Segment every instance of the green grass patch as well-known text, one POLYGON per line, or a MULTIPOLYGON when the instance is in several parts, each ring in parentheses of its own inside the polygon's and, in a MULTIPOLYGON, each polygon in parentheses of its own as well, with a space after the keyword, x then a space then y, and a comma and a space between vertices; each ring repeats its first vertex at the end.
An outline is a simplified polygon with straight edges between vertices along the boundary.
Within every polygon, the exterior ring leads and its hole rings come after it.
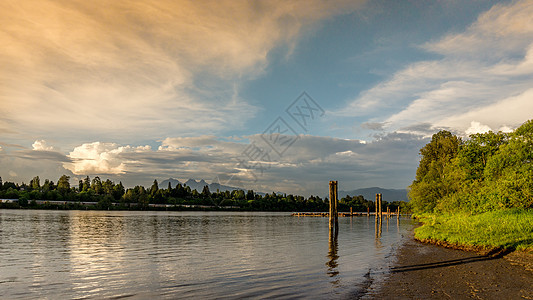
POLYGON ((504 210, 494 211, 473 215, 465 213, 445 214, 441 215, 431 214, 426 214, 417 216, 424 225, 415 229, 415 238, 422 240, 429 240, 438 241, 465 246, 489 248, 493 247, 523 251, 533 252, 533 210, 510 209, 504 210))

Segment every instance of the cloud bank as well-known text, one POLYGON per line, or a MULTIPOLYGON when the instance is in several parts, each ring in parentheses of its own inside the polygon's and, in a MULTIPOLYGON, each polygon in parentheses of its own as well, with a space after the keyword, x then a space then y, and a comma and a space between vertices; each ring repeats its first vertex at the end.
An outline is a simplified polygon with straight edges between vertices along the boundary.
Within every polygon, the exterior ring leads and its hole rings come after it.
MULTIPOLYGON (((324 178, 337 178, 347 189, 356 186, 370 186, 377 182, 387 183, 393 187, 401 174, 414 173, 417 163, 417 150, 428 140, 420 136, 409 134, 394 133, 385 135, 370 143, 365 144, 358 140, 303 135, 281 156, 270 149, 268 144, 258 135, 249 136, 242 140, 205 136, 186 138, 166 138, 156 150, 148 146, 134 146, 100 142, 86 143, 75 147, 68 155, 56 158, 54 163, 62 165, 74 179, 83 177, 87 175, 108 177, 124 181, 127 185, 140 184, 148 184, 152 178, 163 179, 171 177, 185 180, 189 178, 205 179, 226 184, 268 192, 279 191, 310 195, 324 193, 324 178), (252 144, 263 151, 270 152, 268 156, 252 156, 249 150, 252 144)), ((34 158, 43 151, 30 150, 32 155, 26 154, 26 159, 34 158)), ((408 176, 405 180, 399 188, 410 183, 408 176)))
POLYGON ((195 135, 208 131, 217 133, 241 127, 260 109, 239 97, 240 84, 261 74, 268 63, 268 53, 281 45, 293 50, 302 31, 311 29, 317 22, 335 15, 352 11, 360 6, 361 1, 275 1, 261 2, 239 1, 85 1, 8 1, 0 2, 0 83, 0 132, 7 134, 23 134, 48 138, 55 137, 83 140, 92 140, 106 138, 131 142, 156 137, 174 136, 178 134, 195 135))
POLYGON ((463 32, 450 34, 420 46, 424 49, 441 57, 434 60, 416 62, 395 73, 387 80, 364 92, 338 114, 348 116, 361 116, 370 115, 379 111, 386 117, 382 119, 374 119, 363 125, 384 123, 386 131, 403 130, 421 123, 430 124, 434 128, 449 128, 459 133, 472 132, 471 127, 472 122, 480 123, 494 130, 504 129, 517 126, 532 117, 533 105, 533 93, 531 87, 533 83, 533 7, 532 1, 517 1, 508 5, 498 4, 479 16, 476 21, 463 32))

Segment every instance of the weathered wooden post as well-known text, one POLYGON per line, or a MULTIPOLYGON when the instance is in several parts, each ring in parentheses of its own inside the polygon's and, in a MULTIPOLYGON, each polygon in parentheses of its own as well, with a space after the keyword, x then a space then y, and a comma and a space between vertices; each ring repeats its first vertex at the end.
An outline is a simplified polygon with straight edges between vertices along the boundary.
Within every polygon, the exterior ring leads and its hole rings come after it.
POLYGON ((381 194, 376 194, 376 199, 375 208, 376 212, 375 217, 377 220, 379 216, 379 195, 381 194))
POLYGON ((337 195, 337 181, 330 181, 329 184, 329 195, 330 199, 329 216, 329 228, 331 229, 336 228, 334 229, 338 230, 338 215, 337 206, 338 202, 337 195))
POLYGON ((381 208, 381 204, 383 203, 381 203, 383 199, 382 200, 381 194, 378 194, 379 202, 379 219, 381 220, 383 217, 383 209, 381 208))
POLYGON ((398 206, 397 213, 397 219, 399 219, 400 215, 400 206, 398 206))
POLYGON ((352 218, 353 214, 353 209, 354 208, 350 207, 350 215, 352 218))
POLYGON ((332 185, 333 181, 330 181, 329 184, 329 225, 330 231, 334 226, 334 220, 333 216, 334 212, 334 194, 332 185))
POLYGON ((335 229, 337 232, 339 228, 338 227, 338 181, 334 181, 334 196, 335 209, 334 213, 335 223, 335 229))
POLYGON ((390 208, 391 207, 387 206, 387 218, 390 218, 390 208))

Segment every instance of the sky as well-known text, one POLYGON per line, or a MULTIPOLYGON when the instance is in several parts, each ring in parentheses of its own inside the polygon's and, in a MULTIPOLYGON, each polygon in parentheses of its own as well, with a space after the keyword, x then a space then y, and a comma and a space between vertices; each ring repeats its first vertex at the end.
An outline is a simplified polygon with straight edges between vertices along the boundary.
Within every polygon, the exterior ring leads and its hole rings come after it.
POLYGON ((65 173, 73 185, 86 176, 122 181, 125 186, 150 185, 154 179, 198 179, 265 192, 279 192, 326 196, 329 180, 338 180, 341 191, 367 187, 405 188, 413 181, 419 160, 419 151, 438 130, 446 129, 464 138, 473 133, 511 130, 533 117, 533 1, 384 1, 312 1, 150 1, 4 0, 0 4, 0 175, 4 181, 28 182, 35 176, 55 180, 65 173))

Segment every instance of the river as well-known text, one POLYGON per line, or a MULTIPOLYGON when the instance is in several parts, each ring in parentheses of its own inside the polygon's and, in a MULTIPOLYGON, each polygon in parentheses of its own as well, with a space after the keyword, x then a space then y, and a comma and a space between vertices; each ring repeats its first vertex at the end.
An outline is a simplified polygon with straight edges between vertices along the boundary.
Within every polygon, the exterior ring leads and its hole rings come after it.
POLYGON ((408 219, 384 218, 381 230, 376 230, 374 216, 339 217, 339 232, 337 238, 328 231, 328 218, 314 217, 294 217, 287 213, 247 212, 150 212, 116 211, 0 210, 0 299, 76 299, 129 298, 133 299, 164 298, 342 298, 358 297, 378 286, 394 257, 394 251, 402 242, 406 231, 414 227, 408 219))

